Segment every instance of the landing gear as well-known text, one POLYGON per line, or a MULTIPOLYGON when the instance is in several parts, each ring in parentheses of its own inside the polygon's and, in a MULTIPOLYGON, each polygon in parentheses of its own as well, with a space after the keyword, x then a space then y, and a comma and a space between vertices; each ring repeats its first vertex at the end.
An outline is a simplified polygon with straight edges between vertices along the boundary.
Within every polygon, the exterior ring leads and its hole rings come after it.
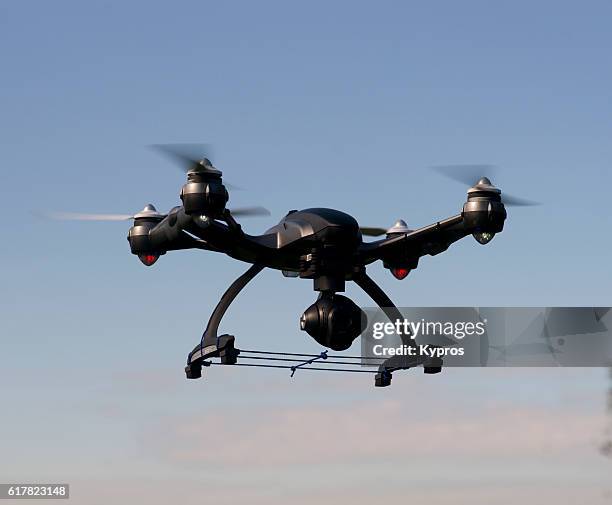
POLYGON ((203 352, 206 348, 201 345, 197 345, 189 355, 185 369, 186 379, 196 379, 201 378, 201 370, 203 366, 210 366, 210 362, 205 360, 209 358, 216 357, 220 357, 220 363, 226 365, 232 365, 236 364, 240 351, 235 348, 235 337, 232 335, 225 334, 218 337, 214 349, 207 352, 203 352))
POLYGON ((219 351, 219 355, 221 364, 228 365, 233 365, 237 363, 237 358, 240 352, 239 350, 235 348, 235 337, 230 335, 222 335, 218 340, 221 344, 219 351))
MULTIPOLYGON (((414 360, 408 361, 403 358, 391 357, 384 361, 379 367, 378 372, 375 377, 375 387, 386 387, 391 384, 392 372, 396 370, 408 369, 422 364, 424 373, 429 374, 441 373, 443 362, 441 358, 430 358, 416 361, 414 360)), ((355 283, 363 289, 381 309, 391 321, 400 320, 404 318, 399 310, 379 286, 363 271, 355 275, 354 279, 355 283)), ((415 344, 409 332, 401 335, 402 344, 413 347, 415 344)))
POLYGON ((375 376, 375 387, 386 387, 391 385, 392 375, 392 373, 386 370, 382 370, 384 371, 379 371, 375 376))
POLYGON ((188 357, 185 371, 187 379, 196 379, 201 377, 201 367, 210 365, 205 360, 212 357, 219 357, 222 364, 234 365, 240 352, 235 347, 235 336, 227 334, 217 336, 218 329, 223 316, 232 302, 240 292, 264 267, 260 265, 255 264, 233 282, 224 294, 212 314, 202 337, 200 344, 195 347, 188 357))
POLYGON ((442 371, 443 360, 441 358, 433 357, 423 363, 423 370, 425 374, 436 374, 442 371))
MULTIPOLYGON (((336 294, 336 289, 343 289, 342 283, 338 280, 321 277, 315 279, 315 290, 321 291, 319 298, 305 313, 302 319, 302 329, 308 332, 320 343, 326 347, 341 351, 349 347, 353 340, 362 330, 361 321, 362 311, 348 298, 336 294)), ((375 387, 386 387, 391 385, 393 371, 413 368, 422 365, 425 374, 441 373, 443 363, 441 358, 420 356, 409 358, 402 356, 394 356, 386 359, 375 369, 351 369, 334 367, 334 365, 351 365, 345 359, 363 359, 355 356, 345 357, 344 361, 333 361, 343 356, 333 356, 328 361, 327 350, 318 355, 243 350, 242 360, 249 359, 263 360, 262 354, 273 354, 274 364, 258 364, 248 363, 242 365, 290 369, 292 376, 300 369, 358 372, 375 374, 375 387), (322 363, 317 362, 316 366, 312 366, 317 359, 328 362, 332 367, 322 368, 322 363), (292 364, 279 364, 279 362, 289 362, 292 364), (303 362, 296 358, 304 358, 303 362)), ((226 365, 236 365, 241 351, 235 347, 235 336, 227 334, 216 335, 222 318, 231 303, 241 291, 264 267, 260 265, 253 265, 232 283, 215 308, 200 342, 189 354, 185 371, 186 379, 198 379, 202 377, 202 368, 217 364, 226 365), (213 362, 208 358, 219 358, 219 362, 213 362)), ((363 271, 355 274, 352 280, 368 294, 392 322, 403 317, 399 310, 376 283, 363 271)), ((401 335, 402 344, 414 347, 415 343, 408 331, 401 335)))
POLYGON ((201 378, 202 374, 202 365, 199 363, 191 363, 186 366, 185 369, 186 378, 189 379, 197 379, 201 378))

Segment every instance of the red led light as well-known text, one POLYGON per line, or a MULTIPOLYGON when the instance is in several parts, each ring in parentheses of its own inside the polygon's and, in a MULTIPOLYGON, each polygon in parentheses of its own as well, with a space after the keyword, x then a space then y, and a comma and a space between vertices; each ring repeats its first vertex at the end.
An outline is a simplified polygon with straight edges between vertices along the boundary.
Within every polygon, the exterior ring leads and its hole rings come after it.
POLYGON ((402 280, 407 277, 410 271, 410 269, 406 268, 398 267, 400 268, 393 268, 392 267, 391 272, 396 279, 401 280, 402 280))
POLYGON ((144 265, 149 266, 153 265, 157 260, 159 257, 159 255, 149 254, 142 254, 138 256, 140 260, 144 265))

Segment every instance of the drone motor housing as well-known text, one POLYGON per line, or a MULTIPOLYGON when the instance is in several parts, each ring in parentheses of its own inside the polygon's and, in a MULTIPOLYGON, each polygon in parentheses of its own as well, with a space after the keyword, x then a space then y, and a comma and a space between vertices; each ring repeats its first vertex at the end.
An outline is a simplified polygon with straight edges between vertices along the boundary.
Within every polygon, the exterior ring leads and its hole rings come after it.
POLYGON ((135 217, 134 224, 129 230, 127 239, 130 245, 131 252, 139 257, 140 261, 147 266, 152 266, 160 256, 166 252, 157 250, 151 242, 149 231, 153 228, 161 221, 162 217, 135 217))
POLYGON ((300 327, 315 339, 319 344, 337 351, 343 351, 348 349, 365 328, 365 314, 354 302, 345 296, 328 293, 323 293, 319 299, 305 311, 300 320, 300 327))
POLYGON ((183 205, 186 214, 200 214, 215 218, 221 217, 229 197, 227 190, 223 184, 220 172, 216 171, 212 172, 206 171, 190 171, 188 174, 188 181, 182 188, 180 195, 183 205))
POLYGON ((477 184, 468 190, 468 198, 466 203, 464 204, 462 213, 466 227, 470 228, 474 230, 473 236, 479 243, 484 244, 488 243, 496 234, 502 231, 507 214, 501 199, 501 191, 497 188, 484 176, 477 184))

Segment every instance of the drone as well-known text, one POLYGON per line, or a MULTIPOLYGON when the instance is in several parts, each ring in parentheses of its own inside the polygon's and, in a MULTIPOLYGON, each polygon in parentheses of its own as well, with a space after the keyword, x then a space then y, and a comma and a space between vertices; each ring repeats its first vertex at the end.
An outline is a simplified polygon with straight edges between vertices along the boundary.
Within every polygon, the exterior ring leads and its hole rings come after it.
MULTIPOLYGON (((249 265, 248 269, 231 284, 213 311, 200 341, 188 355, 185 373, 188 379, 201 378, 203 367, 210 366, 216 357, 222 365, 237 365, 239 355, 261 360, 264 351, 248 351, 237 349, 234 335, 218 333, 220 322, 232 302, 246 285, 265 268, 281 271, 284 276, 311 280, 318 299, 300 316, 300 328, 326 349, 322 354, 272 353, 273 368, 290 368, 292 375, 299 369, 325 369, 320 364, 347 364, 353 361, 335 361, 343 356, 328 355, 328 351, 346 351, 363 331, 363 310, 343 294, 347 282, 353 281, 377 304, 392 321, 402 317, 397 307, 366 272, 367 266, 378 261, 399 281, 417 267, 421 256, 441 254, 453 243, 471 234, 480 245, 488 244, 496 234, 502 232, 507 215, 506 206, 536 204, 504 194, 482 172, 491 172, 488 165, 452 165, 436 168, 440 173, 469 185, 466 201, 458 214, 414 230, 400 219, 389 229, 360 226, 354 217, 342 211, 329 208, 311 208, 290 211, 274 226, 261 235, 249 235, 236 218, 270 214, 263 207, 228 208, 230 184, 224 183, 222 172, 210 161, 209 149, 203 145, 169 144, 153 146, 179 163, 186 173, 187 179, 180 192, 181 205, 173 208, 166 214, 160 213, 151 203, 135 214, 95 214, 55 213, 51 217, 63 219, 94 220, 134 220, 127 237, 131 251, 148 268, 169 251, 196 249, 221 253, 249 265), (371 241, 364 241, 364 237, 381 237, 371 241)), ((442 368, 442 359, 407 363, 389 357, 375 369, 375 386, 390 386, 392 372, 421 365, 426 373, 439 373, 442 368)), ((258 362, 255 366, 266 366, 258 362)))

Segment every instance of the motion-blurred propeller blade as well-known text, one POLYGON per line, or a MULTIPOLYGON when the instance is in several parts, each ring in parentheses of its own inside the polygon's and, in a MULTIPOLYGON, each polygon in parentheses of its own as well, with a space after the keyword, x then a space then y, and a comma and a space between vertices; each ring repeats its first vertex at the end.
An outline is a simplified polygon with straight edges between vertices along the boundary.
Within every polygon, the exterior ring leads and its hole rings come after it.
MULTIPOLYGON (((497 166, 486 164, 460 164, 456 165, 447 165, 430 167, 440 174, 457 182, 462 183, 468 186, 472 186, 478 182, 483 176, 493 180, 495 176, 499 171, 497 166)), ((534 206, 541 204, 538 202, 512 196, 502 190, 501 199, 505 206, 534 206)))
POLYGON ((384 235, 388 232, 386 228, 372 227, 360 227, 360 228, 362 235, 375 237, 384 235))
POLYGON ((186 172, 196 167, 201 166, 200 162, 207 159, 212 165, 213 152, 212 147, 208 144, 199 144, 177 143, 175 144, 156 144, 149 146, 153 149, 161 153, 169 158, 179 165, 186 172))
POLYGON ((38 215, 47 219, 60 220, 94 221, 126 221, 131 219, 135 216, 128 214, 100 214, 84 213, 62 212, 39 212, 38 215))
POLYGON ((541 205, 541 202, 537 202, 533 201, 512 196, 502 191, 502 196, 501 194, 502 202, 507 206, 536 206, 541 205))
MULTIPOLYGON (((33 212, 37 216, 48 219, 59 220, 92 221, 125 221, 136 218, 145 217, 155 217, 161 219, 167 215, 158 213, 154 206, 150 204, 137 214, 107 214, 87 213, 65 212, 44 211, 40 212, 33 212)), ((231 211, 233 216, 247 217, 266 216, 270 216, 270 211, 263 207, 257 205, 252 207, 243 207, 237 208, 231 211)))
POLYGON ((231 210, 231 214, 234 216, 245 217, 264 216, 268 216, 271 214, 269 210, 263 207, 259 206, 255 206, 253 207, 246 207, 236 208, 231 210))
POLYGON ((408 226, 406 222, 402 219, 398 219, 391 228, 367 227, 360 227, 362 235, 374 237, 384 235, 394 235, 410 233, 412 231, 408 226))
POLYGON ((455 181, 470 186, 474 185, 481 177, 487 177, 492 180, 499 169, 496 166, 487 164, 457 164, 455 165, 445 165, 430 167, 435 171, 442 175, 455 181))
MULTIPOLYGON (((180 166, 184 172, 188 172, 193 169, 203 170, 208 165, 212 171, 217 169, 213 166, 214 150, 210 144, 200 143, 175 143, 173 144, 154 144, 149 147, 162 154, 180 166)), ((233 191, 241 191, 242 188, 224 181, 226 188, 233 191)))
POLYGON ((135 214, 109 214, 87 213, 68 212, 46 211, 36 211, 34 214, 46 219, 61 220, 91 221, 125 221, 136 218, 156 218, 160 220, 164 218, 166 214, 160 214, 152 204, 147 204, 141 211, 135 214))

